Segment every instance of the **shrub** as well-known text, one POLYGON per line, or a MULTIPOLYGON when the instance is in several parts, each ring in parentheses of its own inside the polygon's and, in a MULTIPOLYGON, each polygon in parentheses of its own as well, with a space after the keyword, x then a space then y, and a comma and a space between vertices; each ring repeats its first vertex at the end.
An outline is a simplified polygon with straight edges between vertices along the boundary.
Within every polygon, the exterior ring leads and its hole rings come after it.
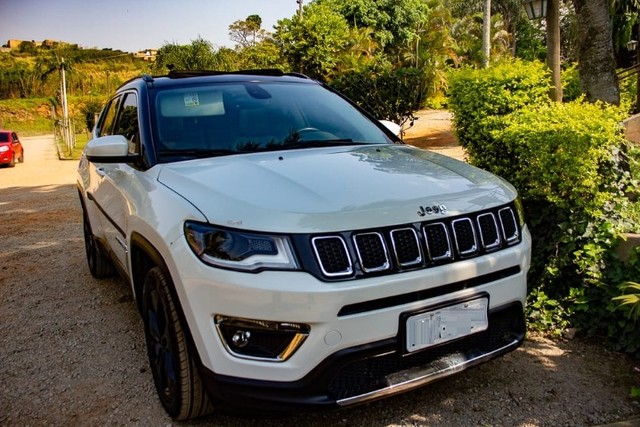
POLYGON ((498 145, 491 135, 491 131, 501 127, 501 121, 503 117, 522 108, 527 105, 539 103, 548 103, 548 95, 550 88, 548 72, 543 64, 539 62, 514 61, 497 65, 487 69, 478 70, 467 68, 455 71, 450 75, 449 106, 454 114, 454 124, 459 142, 465 148, 471 162, 482 168, 491 168, 500 175, 501 166, 496 163, 497 158, 493 153, 502 153, 506 163, 504 167, 509 168, 509 155, 506 151, 508 147, 498 145))
POLYGON ((84 123, 88 132, 91 132, 95 124, 95 119, 96 115, 100 113, 103 105, 102 101, 94 100, 90 100, 84 104, 82 109, 82 113, 84 117, 84 123))
POLYGON ((622 295, 619 283, 636 280, 640 272, 640 262, 633 260, 623 266, 613 251, 625 232, 638 230, 638 205, 629 199, 638 190, 634 177, 639 171, 633 150, 628 149, 620 123, 625 114, 621 108, 577 101, 563 104, 549 102, 547 76, 541 64, 518 62, 486 70, 462 70, 451 79, 450 104, 453 108, 458 136, 466 148, 471 162, 503 177, 517 188, 527 215, 527 222, 533 238, 533 246, 527 314, 530 327, 558 333, 569 326, 574 326, 588 334, 608 336, 613 339, 616 348, 640 353, 640 331, 638 323, 628 318, 630 305, 619 308, 620 304, 612 298, 622 295))
MULTIPOLYGON (((551 307, 553 313, 592 334, 603 333, 617 339, 620 346, 630 351, 640 350, 640 336, 632 337, 639 331, 619 314, 610 300, 620 293, 617 286, 621 278, 618 271, 623 271, 613 252, 623 233, 634 227, 629 222, 632 203, 625 197, 630 189, 628 158, 625 153, 626 143, 620 123, 623 116, 619 108, 577 101, 571 103, 528 106, 504 118, 501 129, 494 130, 491 134, 497 145, 508 147, 509 162, 504 161, 502 152, 493 152, 503 177, 517 187, 528 215, 528 222, 534 241, 530 279, 537 292, 531 294, 530 314, 535 314, 537 297, 544 295, 545 300, 559 301, 559 308, 551 307)), ((562 324, 561 318, 553 323, 562 324)))
POLYGON ((583 94, 581 88, 578 68, 576 62, 566 67, 562 72, 563 100, 564 102, 578 100, 583 94))
POLYGON ((422 108, 427 95, 430 79, 424 70, 406 67, 393 70, 382 70, 368 69, 361 71, 348 72, 331 81, 331 86, 351 99, 378 119, 386 119, 402 125, 406 122, 414 120, 413 112, 422 108))

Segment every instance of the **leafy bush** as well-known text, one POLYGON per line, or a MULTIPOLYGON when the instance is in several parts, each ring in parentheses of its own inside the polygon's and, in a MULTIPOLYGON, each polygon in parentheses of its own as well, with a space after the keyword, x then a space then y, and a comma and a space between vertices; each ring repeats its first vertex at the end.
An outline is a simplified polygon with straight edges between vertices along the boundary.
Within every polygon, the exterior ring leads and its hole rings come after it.
POLYGON ((620 307, 627 306, 630 308, 629 317, 635 320, 640 319, 640 283, 634 282, 626 282, 621 286, 623 293, 622 295, 613 298, 614 301, 619 301, 621 305, 620 307))
POLYGON ((502 169, 510 169, 509 146, 501 146, 491 137, 491 131, 500 128, 502 117, 528 105, 539 103, 548 103, 548 93, 550 89, 548 72, 542 63, 516 61, 497 65, 487 69, 477 70, 467 68, 453 72, 450 77, 449 106, 454 113, 454 124, 459 142, 465 148, 471 163, 485 169, 490 168, 501 176, 502 169), (498 163, 497 153, 502 153, 502 161, 498 163))
POLYGON ((422 108, 427 95, 430 79, 426 73, 421 69, 405 67, 393 70, 382 70, 368 69, 361 71, 355 71, 347 73, 331 81, 331 86, 344 94, 373 115, 376 119, 386 119, 402 125, 406 122, 414 120, 413 112, 422 108))
MULTIPOLYGON (((620 123, 622 116, 621 109, 578 101, 574 103, 527 106, 503 119, 503 127, 492 132, 496 145, 508 147, 511 167, 506 169, 502 152, 493 153, 501 167, 501 175, 517 187, 528 215, 528 223, 534 239, 530 280, 537 289, 530 297, 530 314, 540 316, 543 308, 550 309, 555 317, 553 324, 563 325, 568 322, 592 334, 605 334, 618 340, 620 347, 632 352, 640 351, 640 338, 638 328, 617 312, 611 300, 620 293, 617 286, 621 279, 620 272, 624 270, 612 252, 620 240, 622 233, 635 227, 629 221, 632 204, 625 195, 631 190, 626 145, 620 123), (545 301, 559 301, 558 307, 536 306, 542 295, 545 301)), ((626 272, 634 270, 627 266, 626 272)))
POLYGON ((624 79, 620 80, 620 91, 621 105, 624 109, 630 113, 630 114, 634 112, 636 106, 637 88, 637 80, 634 76, 624 79))
POLYGON ((573 101, 579 99, 583 94, 580 85, 579 71, 575 63, 562 70, 563 101, 573 101))
POLYGON ((640 273, 640 262, 632 260, 624 266, 613 252, 622 237, 622 233, 637 229, 638 205, 629 199, 637 190, 637 183, 633 179, 638 170, 632 151, 627 148, 620 123, 624 115, 620 108, 578 101, 562 104, 548 102, 546 73, 539 64, 514 63, 512 70, 508 65, 480 71, 463 70, 452 79, 450 103, 454 108, 456 130, 467 149, 471 162, 503 177, 517 188, 527 215, 527 222, 533 238, 533 248, 527 313, 530 327, 559 334, 568 326, 576 327, 588 334, 608 336, 614 340, 617 348, 640 354, 640 325, 628 318, 630 305, 618 310, 620 304, 612 300, 623 293, 618 284, 636 279, 640 273))
POLYGON ((103 103, 98 100, 91 100, 86 102, 82 108, 82 113, 84 117, 86 128, 87 131, 91 132, 95 124, 95 119, 96 115, 100 113, 102 108, 103 103))

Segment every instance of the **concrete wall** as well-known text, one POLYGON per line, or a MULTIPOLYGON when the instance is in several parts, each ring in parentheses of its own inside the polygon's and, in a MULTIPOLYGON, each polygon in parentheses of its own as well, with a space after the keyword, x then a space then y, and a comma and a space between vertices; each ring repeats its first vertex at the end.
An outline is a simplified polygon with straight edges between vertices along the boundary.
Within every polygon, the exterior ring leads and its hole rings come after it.
POLYGON ((625 128, 625 135, 627 139, 640 145, 640 114, 637 114, 630 117, 623 121, 623 124, 625 128))
POLYGON ((630 234, 625 234, 626 238, 625 242, 621 242, 615 251, 618 255, 622 261, 626 263, 629 260, 630 256, 634 249, 640 246, 640 234, 632 234, 628 233, 630 234))

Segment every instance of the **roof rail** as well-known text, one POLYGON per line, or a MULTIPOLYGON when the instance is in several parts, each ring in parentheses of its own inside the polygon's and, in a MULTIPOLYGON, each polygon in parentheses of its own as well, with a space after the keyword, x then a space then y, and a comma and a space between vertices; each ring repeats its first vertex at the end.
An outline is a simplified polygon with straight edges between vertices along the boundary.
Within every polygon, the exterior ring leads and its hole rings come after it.
POLYGON ((168 74, 168 78, 183 78, 201 76, 228 75, 229 74, 252 75, 275 76, 282 76, 284 75, 283 71, 276 69, 256 69, 252 70, 225 71, 209 70, 170 70, 168 74))
POLYGON ((310 79, 310 77, 304 74, 297 72, 288 72, 290 73, 285 73, 285 75, 295 77, 307 79, 310 79))

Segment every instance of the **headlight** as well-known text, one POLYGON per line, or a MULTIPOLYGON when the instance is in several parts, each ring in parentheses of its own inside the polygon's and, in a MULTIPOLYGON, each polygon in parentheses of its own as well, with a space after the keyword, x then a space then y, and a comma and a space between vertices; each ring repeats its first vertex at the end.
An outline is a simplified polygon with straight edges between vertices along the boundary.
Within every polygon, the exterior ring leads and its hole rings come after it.
POLYGON ((248 232, 217 227, 197 222, 187 221, 184 227, 186 239, 193 252, 205 263, 216 266, 249 271, 256 271, 266 269, 283 269, 292 270, 298 268, 289 239, 285 236, 278 236, 248 232))
POLYGON ((9 146, 3 145, 4 146, 0 146, 0 152, 5 152, 10 150, 9 146))

